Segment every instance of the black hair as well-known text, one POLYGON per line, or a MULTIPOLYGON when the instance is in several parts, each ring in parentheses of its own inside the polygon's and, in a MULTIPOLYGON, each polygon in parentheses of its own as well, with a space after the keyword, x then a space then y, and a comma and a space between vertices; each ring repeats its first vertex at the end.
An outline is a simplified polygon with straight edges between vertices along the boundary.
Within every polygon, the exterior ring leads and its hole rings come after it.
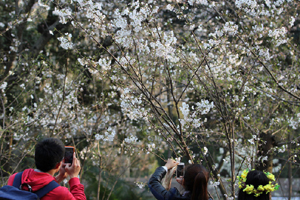
POLYGON ((56 138, 46 138, 36 144, 35 149, 35 164, 37 168, 38 169, 44 172, 48 172, 50 170, 55 168, 56 164, 57 164, 62 161, 65 152, 65 148, 64 145, 61 140, 60 140, 56 138))
POLYGON ((187 167, 185 171, 184 180, 184 185, 186 190, 191 192, 191 200, 208 200, 208 193, 207 188, 209 177, 209 173, 203 165, 197 164, 192 164, 187 167))
MULTIPOLYGON (((255 189, 257 189, 259 185, 267 185, 269 182, 269 180, 264 172, 256 170, 254 170, 249 172, 246 178, 246 185, 253 185, 255 189)), ((266 192, 264 192, 257 197, 254 196, 254 194, 248 194, 245 192, 243 192, 243 188, 239 190, 238 196, 238 200, 270 200, 270 193, 266 194, 266 192)))

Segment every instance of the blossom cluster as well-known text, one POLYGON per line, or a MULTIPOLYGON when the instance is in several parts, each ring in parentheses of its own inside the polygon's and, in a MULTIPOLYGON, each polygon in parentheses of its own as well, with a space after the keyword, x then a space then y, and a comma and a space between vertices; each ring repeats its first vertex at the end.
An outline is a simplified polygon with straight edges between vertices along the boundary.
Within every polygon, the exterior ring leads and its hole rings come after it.
POLYGON ((205 118, 204 120, 200 117, 207 114, 214 108, 214 103, 207 100, 203 100, 203 98, 201 101, 196 103, 196 107, 192 106, 192 112, 190 109, 188 104, 184 102, 182 104, 180 108, 181 114, 182 112, 183 117, 180 121, 183 127, 188 128, 190 126, 194 128, 198 128, 201 127, 204 122, 206 122, 207 119, 205 118))

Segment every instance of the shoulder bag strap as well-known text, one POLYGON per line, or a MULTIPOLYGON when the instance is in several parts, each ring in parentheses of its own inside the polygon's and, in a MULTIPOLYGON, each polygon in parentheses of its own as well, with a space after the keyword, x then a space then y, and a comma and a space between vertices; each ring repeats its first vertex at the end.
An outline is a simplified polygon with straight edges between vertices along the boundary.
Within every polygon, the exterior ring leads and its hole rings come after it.
POLYGON ((50 183, 39 190, 35 192, 34 193, 40 198, 41 198, 54 189, 59 186, 61 186, 54 180, 50 182, 50 183))
POLYGON ((23 172, 20 172, 16 174, 14 178, 13 185, 14 187, 19 188, 21 184, 21 180, 23 172))

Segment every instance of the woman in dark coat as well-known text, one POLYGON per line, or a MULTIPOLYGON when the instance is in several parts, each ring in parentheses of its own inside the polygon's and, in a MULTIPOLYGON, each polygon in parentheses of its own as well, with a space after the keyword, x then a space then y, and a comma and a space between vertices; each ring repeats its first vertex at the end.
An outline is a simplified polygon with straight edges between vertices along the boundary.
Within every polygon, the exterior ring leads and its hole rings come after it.
POLYGON ((157 200, 210 200, 208 193, 207 188, 209 177, 209 172, 205 168, 205 167, 199 164, 193 164, 188 166, 185 171, 184 176, 181 180, 176 180, 185 187, 185 192, 181 195, 177 189, 178 188, 172 188, 169 190, 167 190, 163 187, 161 182, 165 175, 166 175, 167 171, 178 165, 179 163, 173 160, 169 159, 165 165, 166 166, 158 167, 154 173, 151 177, 148 183, 150 190, 157 200))

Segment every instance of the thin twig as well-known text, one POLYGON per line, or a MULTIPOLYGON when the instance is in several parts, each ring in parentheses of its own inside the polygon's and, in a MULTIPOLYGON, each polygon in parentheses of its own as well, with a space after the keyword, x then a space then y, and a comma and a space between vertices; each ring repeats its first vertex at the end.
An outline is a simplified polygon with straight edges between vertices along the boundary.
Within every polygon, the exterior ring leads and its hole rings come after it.
POLYGON ((56 118, 54 126, 52 130, 51 137, 53 136, 57 123, 60 113, 64 103, 65 97, 65 88, 66 84, 67 72, 67 64, 66 67, 64 80, 63 89, 63 96, 61 104, 56 118))

